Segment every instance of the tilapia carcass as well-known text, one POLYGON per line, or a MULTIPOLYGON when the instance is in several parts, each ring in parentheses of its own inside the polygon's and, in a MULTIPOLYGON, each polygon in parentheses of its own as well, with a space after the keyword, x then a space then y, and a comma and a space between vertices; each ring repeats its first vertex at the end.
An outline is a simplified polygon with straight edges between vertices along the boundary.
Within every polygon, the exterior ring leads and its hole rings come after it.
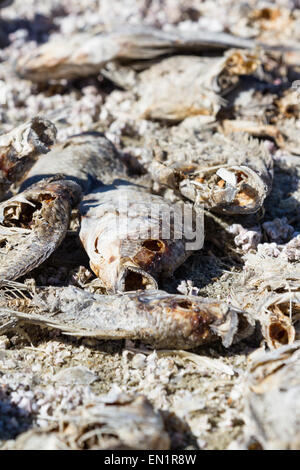
POLYGON ((22 434, 13 442, 7 444, 5 449, 42 450, 79 450, 83 449, 104 450, 168 450, 170 445, 170 439, 164 427, 164 423, 161 414, 154 410, 150 402, 144 396, 130 397, 124 394, 112 401, 107 397, 107 401, 100 398, 89 404, 77 407, 74 411, 60 418, 58 425, 51 425, 45 429, 36 428, 22 434))
POLYGON ((197 204, 221 213, 233 215, 255 213, 261 208, 265 199, 272 187, 273 171, 273 160, 265 146, 256 139, 250 138, 245 134, 237 134, 226 137, 222 133, 213 132, 213 129, 206 131, 186 130, 182 123, 161 139, 155 137, 147 141, 148 148, 152 150, 155 158, 149 165, 149 171, 153 179, 164 186, 174 189, 186 198, 197 204), (186 140, 182 139, 186 134, 186 140))
POLYGON ((172 204, 158 195, 152 195, 142 187, 122 181, 116 181, 114 185, 97 187, 93 192, 86 195, 80 206, 81 218, 80 238, 90 259, 90 266, 95 273, 103 282, 106 288, 111 292, 153 288, 157 288, 156 279, 160 276, 171 276, 176 268, 184 262, 194 249, 202 249, 204 232, 202 213, 197 213, 190 207, 177 204, 172 204))
MULTIPOLYGON (((73 287, 61 288, 48 287, 50 288, 37 288, 34 294, 29 295, 27 300, 9 297, 9 292, 2 291, 0 301, 4 305, 0 310, 0 314, 6 321, 9 314, 9 325, 15 325, 15 321, 41 325, 61 330, 65 334, 83 337, 87 336, 107 340, 116 339, 126 339, 137 340, 156 348, 189 349, 221 339, 224 346, 229 347, 232 343, 252 333, 253 329, 246 316, 241 310, 236 309, 225 303, 195 296, 176 295, 157 290, 142 291, 110 295, 91 294, 90 292, 73 287), (30 313, 25 312, 30 306, 30 313)), ((5 331, 10 328, 5 324, 0 331, 5 331)))
POLYGON ((99 132, 87 132, 69 137, 65 142, 56 144, 47 156, 47 159, 39 159, 32 168, 26 175, 26 177, 21 186, 21 189, 25 189, 31 185, 40 181, 45 178, 51 177, 59 175, 64 179, 73 181, 81 186, 83 193, 87 193, 96 185, 101 183, 109 184, 115 179, 126 175, 126 168, 113 144, 99 132))
POLYGON ((65 236, 69 225, 71 209, 81 198, 81 189, 75 182, 55 179, 44 180, 0 204, 0 276, 0 280, 14 280, 25 274, 41 264, 59 245, 65 236))
POLYGON ((300 342, 296 340, 294 344, 282 347, 272 352, 256 354, 250 367, 248 382, 247 409, 247 424, 246 429, 247 441, 253 445, 253 441, 266 450, 300 449, 300 405, 299 401, 300 383, 300 342))
POLYGON ((122 25, 109 32, 95 32, 79 33, 69 37, 60 35, 56 37, 19 60, 17 64, 17 73, 33 81, 44 81, 63 78, 71 79, 88 76, 99 73, 102 67, 109 62, 116 61, 150 60, 168 54, 183 51, 191 51, 223 50, 231 47, 240 48, 251 48, 255 45, 253 41, 233 36, 229 34, 205 31, 193 32, 183 32, 176 30, 168 32, 145 26, 133 25, 122 25))
POLYGON ((247 51, 237 50, 230 50, 225 53, 223 57, 209 57, 177 56, 165 59, 139 74, 135 92, 139 97, 136 107, 136 112, 139 118, 172 121, 180 121, 188 117, 198 115, 215 116, 224 102, 224 98, 228 92, 238 85, 240 75, 254 73, 259 63, 259 57, 247 51))

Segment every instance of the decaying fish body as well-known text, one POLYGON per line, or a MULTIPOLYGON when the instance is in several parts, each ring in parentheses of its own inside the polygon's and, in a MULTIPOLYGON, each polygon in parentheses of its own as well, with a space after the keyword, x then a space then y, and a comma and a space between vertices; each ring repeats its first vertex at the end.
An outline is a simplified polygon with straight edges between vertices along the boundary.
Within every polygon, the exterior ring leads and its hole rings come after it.
POLYGON ((297 292, 287 293, 289 292, 281 294, 270 294, 267 298, 258 308, 259 315, 257 315, 262 325, 262 332, 268 345, 272 349, 277 348, 283 345, 290 344, 294 342, 296 335, 294 324, 296 322, 300 319, 300 294, 297 292))
POLYGON ((107 184, 111 183, 116 177, 121 177, 126 174, 124 165, 121 161, 113 144, 101 134, 97 132, 86 132, 69 138, 66 142, 62 143, 56 144, 47 157, 47 161, 42 159, 37 162, 28 173, 21 187, 23 189, 45 178, 60 175, 63 179, 74 181, 80 185, 84 193, 88 192, 95 185, 101 182, 107 184))
POLYGON ((259 56, 240 50, 230 50, 221 57, 207 57, 177 56, 165 59, 139 74, 138 81, 135 91, 140 98, 136 106, 138 115, 142 118, 147 119, 174 121, 180 121, 190 116, 201 115, 215 116, 224 102, 223 97, 238 84, 240 75, 254 73, 259 63, 259 56))
POLYGON ((59 245, 64 238, 69 225, 71 208, 78 203, 81 197, 81 189, 75 182, 57 179, 57 181, 45 180, 31 187, 19 194, 0 204, 0 235, 1 239, 0 248, 0 280, 9 279, 14 280, 25 274, 41 264, 59 245))
POLYGON ((268 138, 274 140, 277 146, 285 150, 294 154, 299 155, 299 122, 300 115, 299 98, 299 94, 297 90, 297 84, 289 88, 283 92, 279 90, 266 93, 255 90, 255 83, 252 89, 243 91, 234 101, 233 106, 234 119, 226 119, 222 121, 222 131, 226 134, 230 134, 234 132, 246 132, 251 135, 268 138))
POLYGON ((186 244, 194 239, 197 234, 200 238, 198 249, 202 248, 203 240, 203 222, 201 213, 197 217, 191 208, 186 207, 185 210, 189 217, 185 217, 185 226, 183 226, 183 206, 174 205, 159 196, 150 194, 143 187, 116 180, 115 185, 107 186, 100 186, 86 196, 80 206, 81 218, 80 238, 90 259, 90 266, 109 291, 128 291, 138 289, 147 289, 157 287, 156 280, 158 276, 170 276, 177 267, 182 264, 191 253, 192 242, 190 250, 186 244), (198 233, 193 232, 193 222, 197 225, 198 233))
POLYGON ((150 402, 143 396, 130 397, 121 393, 113 402, 107 394, 107 401, 101 397, 87 405, 83 405, 59 419, 59 424, 51 425, 45 429, 33 429, 20 435, 14 443, 8 443, 7 448, 11 449, 36 450, 77 450, 81 449, 108 450, 168 450, 170 446, 170 439, 164 427, 163 419, 159 412, 155 412, 150 402))
POLYGON ((40 154, 49 152, 49 147, 54 144, 56 137, 56 127, 49 121, 40 117, 35 117, 30 121, 15 128, 9 132, 0 136, 0 199, 2 199, 12 183, 21 179, 26 171, 33 165, 40 154))
POLYGON ((104 295, 94 294, 74 287, 60 288, 37 288, 32 300, 28 300, 28 305, 32 313, 24 313, 24 305, 21 311, 9 310, 18 307, 18 300, 14 299, 8 301, 7 296, 1 296, 4 308, 0 310, 0 315, 5 315, 6 309, 12 319, 59 329, 64 333, 77 336, 89 336, 101 339, 125 339, 140 340, 152 347, 161 348, 188 349, 213 342, 220 338, 225 347, 229 347, 235 339, 240 337, 241 330, 248 329, 248 322, 242 311, 236 309, 224 303, 211 299, 190 296, 169 294, 163 291, 153 290, 111 295, 104 295))
POLYGON ((273 173, 273 163, 270 153, 258 140, 250 138, 244 134, 235 134, 230 138, 218 133, 205 135, 197 134, 189 138, 188 142, 182 141, 180 136, 176 136, 176 129, 173 135, 169 140, 153 142, 154 154, 157 158, 148 166, 153 180, 180 192, 183 196, 197 204, 203 204, 205 208, 227 214, 245 214, 254 213, 260 209, 271 189, 273 173))
POLYGON ((244 309, 260 323, 261 327, 261 331, 269 348, 273 349, 281 347, 283 345, 292 344, 297 336, 297 323, 300 318, 300 296, 299 292, 300 280, 300 267, 299 263, 291 263, 285 259, 268 257, 267 255, 261 256, 256 253, 248 253, 245 257, 246 262, 244 271, 245 273, 243 281, 238 281, 239 286, 234 287, 234 296, 237 301, 235 305, 242 309, 244 309))
POLYGON ((249 390, 247 397, 247 410, 248 420, 246 429, 250 439, 256 439, 263 449, 289 449, 300 450, 300 411, 299 395, 300 389, 300 342, 296 341, 293 345, 283 346, 275 351, 264 353, 256 354, 251 365, 249 378, 248 382, 249 390))
POLYGON ((231 47, 240 48, 253 48, 255 42, 232 36, 228 34, 205 31, 193 32, 184 32, 176 30, 168 32, 145 26, 131 25, 129 26, 119 26, 116 30, 105 33, 79 33, 71 37, 59 36, 19 60, 16 71, 21 75, 33 81, 41 81, 64 78, 70 79, 79 77, 83 77, 99 73, 102 67, 109 62, 116 61, 149 60, 168 54, 183 51, 192 51, 223 50, 231 47))

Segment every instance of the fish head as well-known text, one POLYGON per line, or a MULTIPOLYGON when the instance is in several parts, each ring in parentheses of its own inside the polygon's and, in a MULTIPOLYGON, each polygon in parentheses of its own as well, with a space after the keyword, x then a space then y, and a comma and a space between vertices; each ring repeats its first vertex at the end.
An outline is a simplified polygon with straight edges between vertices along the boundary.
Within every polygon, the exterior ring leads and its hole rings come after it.
POLYGON ((236 214, 249 214, 257 212, 261 207, 268 192, 268 188, 259 176, 251 168, 244 166, 232 166, 228 167, 214 168, 201 171, 197 171, 189 174, 179 183, 179 188, 182 195, 198 204, 204 204, 205 207, 213 209, 217 212, 235 215, 236 214))
POLYGON ((161 291, 144 292, 139 295, 139 300, 141 308, 145 309, 156 318, 156 325, 162 329, 161 339, 159 343, 159 347, 185 348, 194 348, 209 341, 213 341, 221 338, 223 344, 226 348, 231 345, 238 330, 239 326, 239 317, 238 315, 241 311, 224 303, 211 299, 205 299, 194 296, 176 295, 171 294, 161 291))

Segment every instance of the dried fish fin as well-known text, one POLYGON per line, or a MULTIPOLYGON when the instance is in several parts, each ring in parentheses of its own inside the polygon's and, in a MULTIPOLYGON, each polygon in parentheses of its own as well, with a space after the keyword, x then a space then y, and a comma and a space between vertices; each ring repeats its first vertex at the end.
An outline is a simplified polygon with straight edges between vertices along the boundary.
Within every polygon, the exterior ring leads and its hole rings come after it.
POLYGON ((80 187, 75 182, 58 180, 58 181, 45 180, 29 188, 22 193, 0 204, 1 221, 0 226, 0 236, 1 240, 0 253, 1 266, 0 275, 0 280, 14 280, 25 274, 41 264, 59 245, 64 238, 69 225, 71 208, 78 203, 81 197, 80 187))
POLYGON ((35 162, 38 156, 49 151, 49 147, 53 145, 55 141, 57 132, 55 126, 49 121, 40 117, 35 117, 30 121, 15 128, 11 131, 0 136, 0 167, 1 171, 0 178, 0 198, 3 198, 7 190, 13 182, 19 181, 35 162))
POLYGON ((242 133, 240 132, 247 133, 255 137, 268 137, 274 139, 276 143, 279 147, 285 147, 284 138, 277 126, 270 124, 266 124, 248 120, 234 119, 236 120, 224 120, 222 123, 222 128, 225 134, 231 134, 234 132, 242 133))

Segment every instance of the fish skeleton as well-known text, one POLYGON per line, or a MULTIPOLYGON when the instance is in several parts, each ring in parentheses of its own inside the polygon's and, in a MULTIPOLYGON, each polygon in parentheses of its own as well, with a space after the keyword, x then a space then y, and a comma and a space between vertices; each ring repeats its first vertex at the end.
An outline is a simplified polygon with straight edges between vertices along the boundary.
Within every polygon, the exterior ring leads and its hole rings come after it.
MULTIPOLYGON (((16 440, 8 444, 8 449, 63 450, 93 449, 102 450, 168 450, 170 446, 170 439, 167 432, 160 411, 155 411, 150 401, 143 396, 129 396, 124 393, 120 393, 113 398, 110 393, 100 398, 96 397, 90 398, 87 404, 78 406, 73 411, 57 416, 57 423, 52 423, 47 427, 32 429, 19 435, 16 440), (91 432, 94 438, 91 439, 91 432), (68 432, 64 431, 67 427, 68 432)), ((117 464, 122 462, 123 457, 117 457, 117 464)), ((134 468, 138 457, 132 458, 134 468)), ((128 457, 124 457, 124 461, 128 466, 128 457)))

